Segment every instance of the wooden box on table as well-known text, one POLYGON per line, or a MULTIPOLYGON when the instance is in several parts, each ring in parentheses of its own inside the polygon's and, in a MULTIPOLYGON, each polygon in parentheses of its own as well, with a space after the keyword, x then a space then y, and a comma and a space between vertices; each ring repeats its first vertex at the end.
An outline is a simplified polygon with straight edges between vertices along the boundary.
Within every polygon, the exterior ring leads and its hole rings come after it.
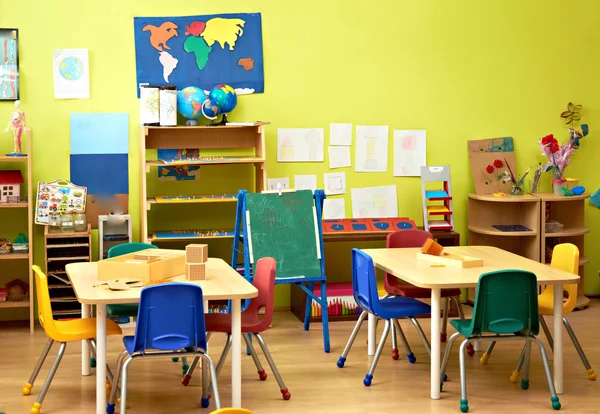
POLYGON ((104 260, 98 262, 98 280, 113 280, 121 278, 140 280, 144 283, 154 282, 166 279, 186 273, 185 260, 185 251, 180 250, 160 249, 149 249, 104 260))

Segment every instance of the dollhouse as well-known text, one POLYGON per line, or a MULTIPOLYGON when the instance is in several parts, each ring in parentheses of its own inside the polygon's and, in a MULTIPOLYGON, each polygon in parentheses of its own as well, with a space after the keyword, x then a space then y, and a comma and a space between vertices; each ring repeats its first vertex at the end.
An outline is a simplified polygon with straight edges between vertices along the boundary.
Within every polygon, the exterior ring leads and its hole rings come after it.
POLYGON ((20 186, 24 181, 20 170, 6 170, 4 171, 0 171, 0 202, 4 203, 13 202, 20 202, 20 186))

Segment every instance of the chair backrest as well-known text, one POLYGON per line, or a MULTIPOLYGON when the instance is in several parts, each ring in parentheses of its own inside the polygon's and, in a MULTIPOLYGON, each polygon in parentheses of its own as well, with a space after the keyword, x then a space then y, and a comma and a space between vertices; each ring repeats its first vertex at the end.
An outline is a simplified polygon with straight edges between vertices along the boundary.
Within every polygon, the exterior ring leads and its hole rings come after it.
POLYGON ((482 274, 479 279, 472 317, 471 329, 472 335, 478 335, 488 332, 500 334, 511 334, 520 333, 537 335, 539 331, 539 322, 537 280, 536 275, 528 271, 514 270, 501 270, 482 274))
POLYGON ((374 266, 372 258, 367 254, 356 248, 352 248, 352 277, 354 297, 357 304, 365 310, 377 315, 380 307, 374 266))
POLYGON ((127 254, 134 253, 138 251, 149 249, 157 249, 158 247, 154 245, 146 243, 138 242, 131 242, 117 245, 110 248, 107 254, 107 258, 111 258, 127 254))
POLYGON ((134 342, 134 352, 142 352, 146 349, 169 350, 175 350, 190 347, 197 347, 206 350, 206 335, 203 296, 201 287, 195 284, 183 283, 166 283, 150 286, 142 289, 140 298, 134 342))
MULTIPOLYGON (((555 246, 552 253, 551 267, 563 270, 570 273, 578 274, 579 266, 579 251, 576 245, 569 243, 563 243, 555 246)), ((563 313, 569 313, 573 311, 576 305, 578 284, 569 284, 563 286, 563 290, 567 292, 568 296, 567 300, 563 304, 563 313)), ((547 289, 550 289, 551 297, 554 298, 554 291, 553 286, 548 286, 547 289)))
MULTIPOLYGON (((431 233, 427 231, 415 229, 410 229, 408 230, 402 230, 390 233, 386 239, 386 248, 414 248, 423 246, 423 245, 427 239, 434 239, 431 233)), ((391 288, 392 284, 397 281, 396 277, 387 273, 384 274, 384 286, 387 292, 391 288)))
POLYGON ((270 257, 266 257, 258 260, 256 264, 255 269, 253 284, 258 290, 258 296, 250 300, 250 304, 244 312, 253 313, 257 314, 264 308, 264 313, 262 317, 260 329, 256 330, 264 331, 269 327, 272 321, 274 304, 276 267, 276 260, 270 257))
POLYGON ((48 279, 44 272, 35 264, 32 268, 35 274, 37 305, 38 303, 38 317, 40 324, 44 329, 48 337, 49 337, 57 341, 56 336, 57 329, 53 318, 48 286, 48 279))

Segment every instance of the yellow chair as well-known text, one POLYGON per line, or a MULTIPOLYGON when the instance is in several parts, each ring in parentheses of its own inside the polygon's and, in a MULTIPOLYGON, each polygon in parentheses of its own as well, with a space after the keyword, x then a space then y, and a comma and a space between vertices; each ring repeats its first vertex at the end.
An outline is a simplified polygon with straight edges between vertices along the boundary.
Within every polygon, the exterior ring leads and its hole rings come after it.
MULTIPOLYGON (((551 262, 551 266, 571 273, 578 274, 579 264, 579 252, 578 247, 570 243, 563 243, 554 247, 551 262)), ((551 348, 553 349, 553 338, 542 315, 554 315, 554 288, 549 285, 538 297, 538 304, 539 312, 541 316, 540 321, 542 328, 549 342, 551 348)), ((585 367, 588 379, 595 380, 598 376, 591 367, 589 362, 573 330, 566 317, 563 316, 563 323, 567 332, 577 351, 585 367)), ((567 293, 568 297, 563 302, 563 315, 570 313, 574 310, 577 300, 577 284, 563 285, 563 290, 567 293)), ((511 382, 518 382, 524 356, 523 352, 516 369, 512 374, 510 378, 511 382)), ((481 362, 486 364, 495 342, 492 342, 482 357, 481 362)))
MULTIPOLYGON (((63 321, 53 320, 47 277, 38 266, 32 266, 36 279, 36 290, 39 321, 49 339, 28 381, 21 391, 25 395, 30 395, 35 380, 52 346, 55 341, 60 343, 59 351, 37 400, 29 412, 32 414, 39 414, 44 399, 65 351, 67 342, 86 340, 95 355, 96 318, 86 318, 63 321)), ((121 328, 114 322, 107 320, 107 335, 121 335, 121 328)), ((110 371, 107 365, 107 374, 111 377, 110 371)))
POLYGON ((212 412, 209 414, 251 414, 253 413, 249 410, 240 408, 222 408, 220 409, 212 412))

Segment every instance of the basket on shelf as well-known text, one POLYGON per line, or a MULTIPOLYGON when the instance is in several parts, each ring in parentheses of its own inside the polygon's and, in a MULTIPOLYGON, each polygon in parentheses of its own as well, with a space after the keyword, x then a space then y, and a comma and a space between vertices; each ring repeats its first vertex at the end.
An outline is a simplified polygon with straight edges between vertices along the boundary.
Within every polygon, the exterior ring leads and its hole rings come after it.
POLYGON ((9 239, 1 238, 0 239, 0 254, 8 254, 12 253, 12 243, 9 239))

